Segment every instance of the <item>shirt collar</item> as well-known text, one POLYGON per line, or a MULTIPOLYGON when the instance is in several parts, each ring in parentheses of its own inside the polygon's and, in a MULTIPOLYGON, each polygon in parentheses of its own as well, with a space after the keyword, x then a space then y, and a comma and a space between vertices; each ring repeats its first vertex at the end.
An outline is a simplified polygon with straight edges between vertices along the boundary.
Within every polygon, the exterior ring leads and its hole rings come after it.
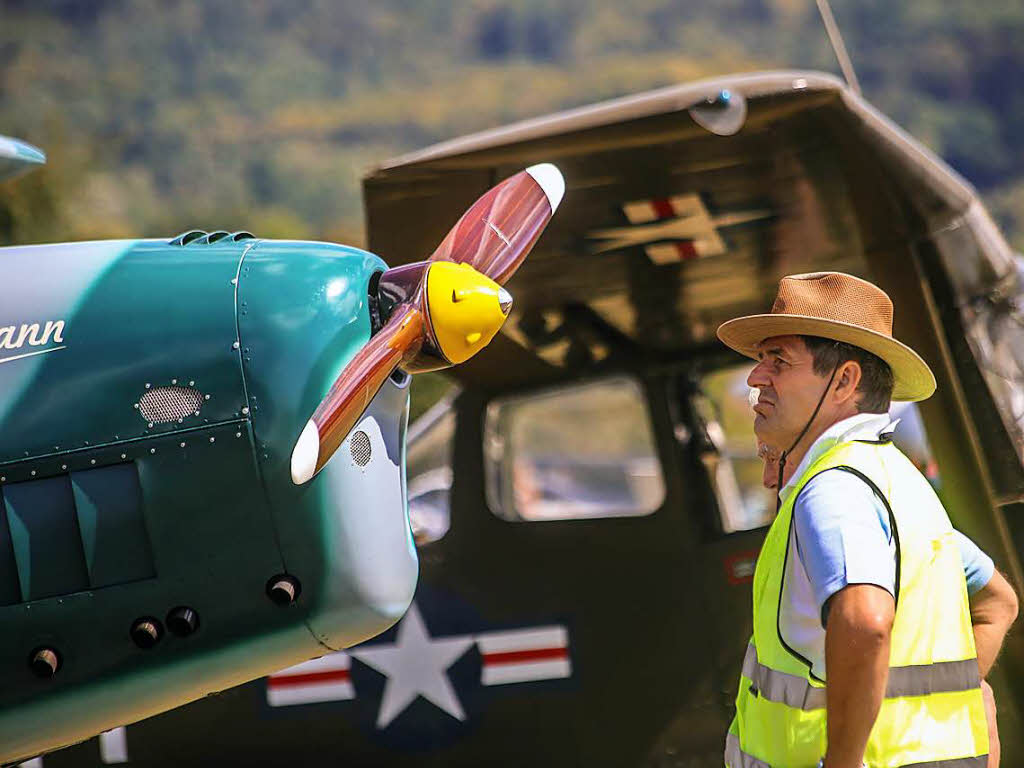
POLYGON ((784 486, 779 495, 784 503, 792 492, 793 487, 808 467, 828 450, 837 444, 854 440, 877 440, 881 435, 893 432, 900 419, 893 420, 887 413, 859 413, 831 425, 813 442, 789 480, 784 486))

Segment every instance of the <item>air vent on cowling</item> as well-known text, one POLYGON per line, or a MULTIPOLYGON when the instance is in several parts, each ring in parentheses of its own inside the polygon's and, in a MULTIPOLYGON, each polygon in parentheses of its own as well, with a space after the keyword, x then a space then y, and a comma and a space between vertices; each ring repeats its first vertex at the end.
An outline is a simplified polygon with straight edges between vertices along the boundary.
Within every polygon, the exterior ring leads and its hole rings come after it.
POLYGON ((220 242, 229 243, 255 239, 254 235, 246 231, 239 231, 232 233, 221 231, 208 232, 201 230, 187 230, 169 241, 169 245, 179 246, 200 245, 208 245, 220 242))
POLYGON ((200 410, 203 400, 203 394, 193 388, 178 386, 150 388, 139 400, 138 407, 141 416, 149 423, 165 423, 178 421, 197 414, 200 410))
POLYGON ((207 235, 206 231, 198 230, 189 230, 178 235, 169 242, 169 245, 180 246, 186 246, 194 241, 207 235))
POLYGON ((350 450, 352 458, 355 464, 361 467, 365 467, 369 462, 372 456, 371 445, 368 435, 364 431, 361 430, 354 432, 350 440, 350 450))

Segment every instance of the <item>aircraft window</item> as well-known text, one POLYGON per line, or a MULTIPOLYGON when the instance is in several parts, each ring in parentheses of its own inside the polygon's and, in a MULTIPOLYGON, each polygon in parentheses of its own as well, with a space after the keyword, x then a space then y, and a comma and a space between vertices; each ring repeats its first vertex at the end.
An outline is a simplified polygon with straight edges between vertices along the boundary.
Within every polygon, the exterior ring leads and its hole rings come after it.
MULTIPOLYGON (((763 463, 757 456, 755 439, 752 426, 753 418, 746 379, 751 369, 750 365, 740 365, 706 374, 700 381, 701 393, 695 399, 695 408, 704 423, 707 447, 700 456, 707 470, 717 499, 722 530, 727 533, 754 529, 768 525, 774 517, 776 500, 775 492, 763 486, 763 463)), ((918 408, 912 403, 899 402, 890 409, 890 418, 899 420, 893 440, 935 487, 940 490, 938 469, 930 448, 918 408)))
POLYGON ((448 397, 436 404, 410 426, 407 443, 408 511, 410 524, 416 545, 421 546, 441 539, 450 528, 450 492, 453 480, 452 453, 455 428, 455 416, 452 406, 452 398, 448 397))
MULTIPOLYGON (((978 264, 977 259, 964 257, 962 246, 958 251, 950 247, 947 261, 965 326, 966 337, 1020 460, 1024 463, 1024 255, 978 252, 983 262, 978 264), (1007 263, 999 263, 1002 255, 1007 263)), ((954 247, 962 243, 951 243, 954 247)))
POLYGON ((695 400, 695 410, 701 418, 708 439, 706 450, 701 452, 701 459, 707 471, 717 500, 722 530, 727 533, 758 528, 770 523, 775 511, 775 494, 762 485, 763 465, 757 454, 757 446, 752 427, 753 415, 748 398, 749 388, 746 381, 752 366, 740 365, 710 372, 700 378, 700 394, 695 400))
POLYGON ((643 392, 635 380, 616 378, 521 396, 496 400, 488 406, 485 425, 485 466, 487 499, 494 514, 509 521, 529 521, 640 516, 650 514, 663 505, 665 488, 643 392))

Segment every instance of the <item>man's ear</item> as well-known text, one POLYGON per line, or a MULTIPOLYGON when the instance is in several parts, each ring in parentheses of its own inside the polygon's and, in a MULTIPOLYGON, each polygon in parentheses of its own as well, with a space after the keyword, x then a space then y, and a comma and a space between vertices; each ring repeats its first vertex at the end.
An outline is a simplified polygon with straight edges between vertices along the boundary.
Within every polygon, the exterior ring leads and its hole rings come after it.
POLYGON ((835 381, 834 398, 837 403, 845 403, 856 398, 856 394, 862 375, 860 364, 852 359, 841 364, 836 373, 835 381))

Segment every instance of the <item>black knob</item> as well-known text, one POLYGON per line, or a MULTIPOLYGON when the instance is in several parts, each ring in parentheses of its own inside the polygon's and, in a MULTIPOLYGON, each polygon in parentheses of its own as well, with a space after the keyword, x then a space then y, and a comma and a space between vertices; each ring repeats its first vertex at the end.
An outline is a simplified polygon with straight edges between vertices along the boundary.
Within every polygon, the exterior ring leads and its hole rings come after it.
POLYGON ((54 648, 42 647, 33 651, 29 659, 29 665, 33 673, 40 678, 52 678, 57 672, 61 665, 60 655, 54 648))
POLYGON ((132 625, 130 633, 132 639, 138 647, 145 649, 153 647, 160 639, 162 635, 162 628, 160 623, 157 619, 150 617, 144 617, 135 620, 132 625))
POLYGON ((295 577, 285 574, 272 577, 268 582, 266 589, 268 597, 275 603, 279 605, 288 605, 295 602, 301 590, 301 586, 299 582, 295 577))
POLYGON ((186 606, 180 606, 171 610, 167 616, 166 623, 169 630, 174 634, 180 637, 186 637, 192 634, 198 629, 199 623, 199 616, 194 610, 186 606))

